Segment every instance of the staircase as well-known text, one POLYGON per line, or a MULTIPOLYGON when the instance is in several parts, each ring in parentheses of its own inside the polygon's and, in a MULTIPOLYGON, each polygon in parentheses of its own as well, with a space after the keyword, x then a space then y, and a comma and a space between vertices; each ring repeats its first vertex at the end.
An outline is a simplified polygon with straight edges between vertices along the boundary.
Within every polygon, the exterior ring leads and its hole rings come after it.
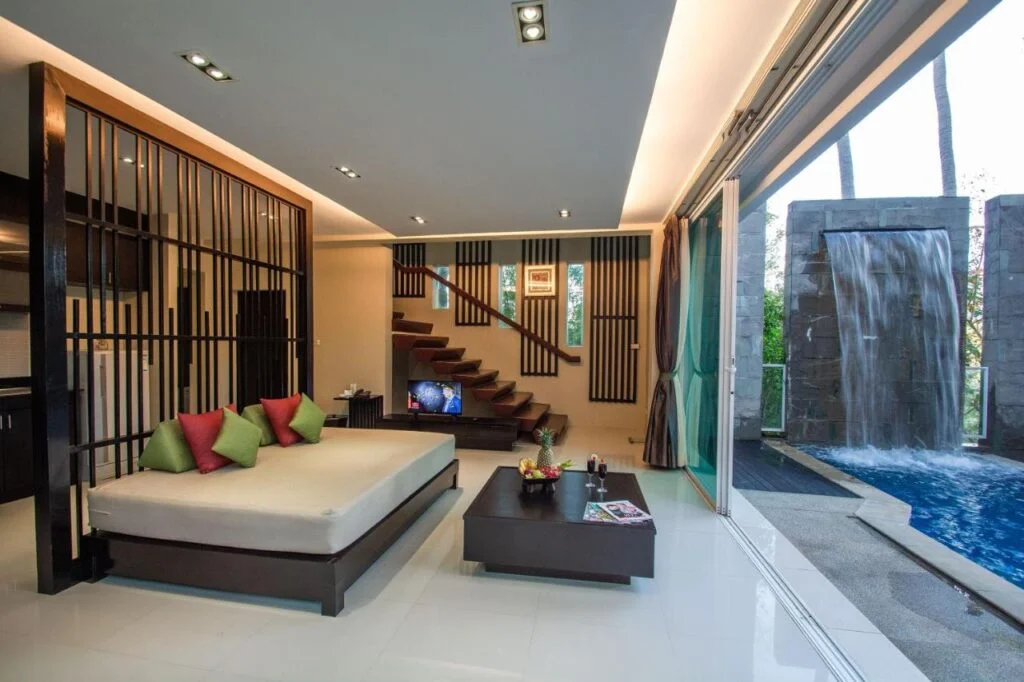
POLYGON ((567 427, 568 416, 551 412, 550 405, 534 401, 532 392, 516 391, 516 383, 512 381, 500 381, 498 370, 482 369, 482 360, 465 358, 466 348, 449 347, 449 337, 432 335, 433 324, 406 320, 403 313, 394 311, 392 324, 394 348, 411 352, 419 362, 430 364, 435 373, 448 376, 461 383, 479 401, 489 403, 496 417, 515 417, 519 422, 519 431, 530 435, 537 443, 539 428, 549 428, 555 433, 555 443, 561 439, 567 427))

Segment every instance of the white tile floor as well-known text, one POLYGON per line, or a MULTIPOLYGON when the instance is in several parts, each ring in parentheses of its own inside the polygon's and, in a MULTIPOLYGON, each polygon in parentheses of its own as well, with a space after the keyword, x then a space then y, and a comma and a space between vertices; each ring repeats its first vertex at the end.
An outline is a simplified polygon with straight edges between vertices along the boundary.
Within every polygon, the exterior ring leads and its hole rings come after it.
MULTIPOLYGON (((625 432, 573 429, 559 455, 581 461, 591 450, 603 453, 614 470, 635 470, 658 525, 656 580, 635 579, 629 587, 483 573, 477 564, 462 562, 461 515, 496 464, 513 464, 523 453, 461 452, 460 490, 447 492, 346 594, 346 609, 335 619, 321 617, 315 604, 230 595, 117 579, 76 586, 57 596, 35 595, 31 501, 0 505, 0 680, 251 681, 255 680, 478 681, 666 680, 824 682, 833 677, 717 516, 705 507, 680 473, 650 471, 638 466, 640 449, 627 443, 625 432)), ((882 673, 905 662, 892 658, 892 645, 874 630, 859 629, 848 611, 838 611, 853 634, 844 642, 858 658, 871 659, 878 650, 889 656, 872 666, 882 673)), ((792 547, 779 553, 780 567, 798 572, 818 593, 828 588, 807 577, 816 571, 792 547)), ((757 541, 770 549, 780 544, 768 523, 757 541)))

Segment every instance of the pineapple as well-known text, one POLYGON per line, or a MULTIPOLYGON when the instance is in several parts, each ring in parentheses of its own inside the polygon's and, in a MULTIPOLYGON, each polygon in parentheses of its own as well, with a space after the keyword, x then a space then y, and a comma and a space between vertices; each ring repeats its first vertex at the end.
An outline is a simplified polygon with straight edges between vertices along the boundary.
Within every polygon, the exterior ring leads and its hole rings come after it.
POLYGON ((553 465, 553 456, 552 449, 555 434, 551 429, 545 428, 537 429, 537 437, 540 443, 541 448, 538 454, 537 463, 537 467, 549 467, 553 465))

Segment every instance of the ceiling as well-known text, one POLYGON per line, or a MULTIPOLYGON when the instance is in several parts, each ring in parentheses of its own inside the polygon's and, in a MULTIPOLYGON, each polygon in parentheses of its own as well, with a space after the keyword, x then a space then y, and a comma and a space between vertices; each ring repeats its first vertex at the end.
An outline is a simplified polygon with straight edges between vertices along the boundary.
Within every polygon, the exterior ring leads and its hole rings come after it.
MULTIPOLYGON (((7 95, 25 88, 24 64, 43 58, 97 85, 107 78, 111 93, 150 113, 165 109, 162 119, 178 115, 185 131, 254 156, 254 168, 288 177, 286 185, 314 198, 315 229, 320 237, 517 232, 575 229, 590 230, 662 221, 799 0, 642 0, 547 0, 548 42, 520 46, 509 0, 356 0, 304 0, 301 6, 269 0, 220 0, 204 3, 139 2, 134 0, 3 0, 2 15, 36 35, 0 45, 0 118, 6 123, 24 113, 7 95), (216 84, 175 55, 187 49, 201 49, 237 80, 216 84), (352 182, 331 168, 339 163, 354 167, 363 177, 352 182), (573 210, 569 221, 557 217, 560 207, 573 210), (423 227, 408 219, 413 214, 427 217, 423 227)), ((0 166, 24 153, 24 144, 9 138, 0 144, 0 166)))

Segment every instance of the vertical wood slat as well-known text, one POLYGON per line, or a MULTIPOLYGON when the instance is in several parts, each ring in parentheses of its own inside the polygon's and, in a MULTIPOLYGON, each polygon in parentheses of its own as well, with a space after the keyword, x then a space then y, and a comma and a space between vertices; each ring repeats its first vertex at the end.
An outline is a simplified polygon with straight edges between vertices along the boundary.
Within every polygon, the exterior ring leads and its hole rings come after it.
MULTIPOLYGON (((426 293, 425 276, 421 273, 410 273, 393 270, 393 296, 397 298, 422 298, 426 293)), ((394 258, 400 263, 407 266, 426 266, 426 243, 402 243, 394 245, 394 258)))
POLYGON ((53 72, 43 63, 30 65, 29 94, 29 177, 30 320, 32 385, 31 402, 35 495, 34 500, 38 591, 53 595, 71 585, 73 560, 70 497, 70 432, 67 368, 66 270, 65 169, 66 118, 65 95, 53 72))
POLYGON ((594 402, 636 403, 638 395, 638 358, 633 346, 639 341, 639 237, 594 237, 591 242, 590 321, 591 336, 589 360, 589 399, 594 402))
MULTIPOLYGON (((523 297, 523 308, 522 325, 529 330, 557 347, 559 334, 559 307, 560 291, 558 270, 560 257, 560 241, 556 239, 527 239, 522 241, 522 259, 525 280, 525 265, 556 265, 555 295, 545 297, 523 297)), ((524 376, 558 376, 558 356, 524 336, 520 336, 520 373, 524 376)))
MULTIPOLYGON (((488 241, 456 241, 455 272, 454 283, 488 305, 491 305, 492 243, 488 241)), ((488 326, 492 323, 490 314, 460 297, 455 297, 455 325, 460 326, 488 326)))

